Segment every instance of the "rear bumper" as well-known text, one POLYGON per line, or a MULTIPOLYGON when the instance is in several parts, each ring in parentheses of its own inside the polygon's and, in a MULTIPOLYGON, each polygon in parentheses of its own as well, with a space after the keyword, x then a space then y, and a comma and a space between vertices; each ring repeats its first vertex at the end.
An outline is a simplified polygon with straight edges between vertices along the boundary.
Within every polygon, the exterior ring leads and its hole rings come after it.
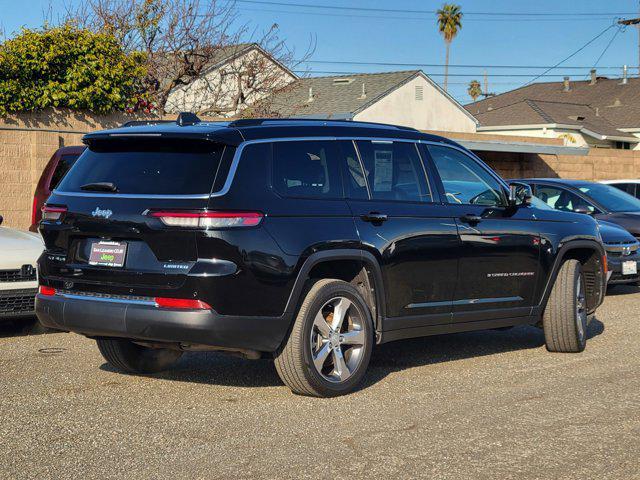
POLYGON ((45 296, 38 293, 35 304, 37 317, 44 326, 60 330, 74 332, 92 337, 118 337, 149 341, 194 344, 272 352, 278 349, 288 332, 289 322, 288 317, 241 317, 220 315, 211 310, 182 310, 161 308, 143 301, 98 298, 87 296, 61 295, 45 296))

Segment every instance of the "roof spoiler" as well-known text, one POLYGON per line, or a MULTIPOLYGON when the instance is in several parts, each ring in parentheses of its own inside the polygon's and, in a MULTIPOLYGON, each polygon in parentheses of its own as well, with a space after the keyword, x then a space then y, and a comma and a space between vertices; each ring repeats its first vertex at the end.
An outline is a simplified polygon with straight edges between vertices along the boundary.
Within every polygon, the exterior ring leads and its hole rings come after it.
POLYGON ((195 114, 191 112, 181 112, 178 116, 175 122, 171 120, 135 120, 126 122, 120 126, 122 127, 126 127, 149 126, 163 124, 175 123, 180 126, 187 126, 196 124, 201 122, 200 118, 195 114))

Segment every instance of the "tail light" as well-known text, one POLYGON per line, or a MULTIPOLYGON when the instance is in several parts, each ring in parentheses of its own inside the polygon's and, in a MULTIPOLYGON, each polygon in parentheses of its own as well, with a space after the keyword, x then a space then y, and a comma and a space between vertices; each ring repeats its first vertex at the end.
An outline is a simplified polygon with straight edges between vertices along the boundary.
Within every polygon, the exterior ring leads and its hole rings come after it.
POLYGON ((41 209, 39 208, 40 200, 40 199, 37 193, 34 195, 32 207, 31 224, 35 225, 40 221, 41 217, 41 209))
POLYGON ((153 211, 148 213, 149 216, 160 219, 166 226, 189 228, 215 228, 248 227, 255 226, 261 223, 264 214, 257 212, 234 212, 212 211, 202 211, 198 212, 188 211, 153 211))
POLYGON ((47 221, 59 221, 62 217, 67 211, 67 207, 63 206, 54 206, 44 205, 42 208, 42 220, 47 221))
POLYGON ((56 290, 54 288, 46 286, 40 286, 39 288, 39 292, 41 295, 48 296, 52 296, 56 294, 56 290))
POLYGON ((207 303, 200 300, 192 299, 166 298, 164 297, 156 297, 154 300, 157 306, 163 308, 183 309, 202 310, 211 310, 211 307, 207 303))

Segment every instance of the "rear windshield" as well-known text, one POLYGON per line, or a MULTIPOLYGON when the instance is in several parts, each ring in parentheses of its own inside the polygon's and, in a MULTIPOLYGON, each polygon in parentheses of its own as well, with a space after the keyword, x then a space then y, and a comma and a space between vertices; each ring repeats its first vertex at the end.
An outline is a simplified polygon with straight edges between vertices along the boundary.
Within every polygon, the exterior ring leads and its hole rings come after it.
POLYGON ((182 195, 191 194, 207 194, 211 192, 223 149, 222 145, 200 140, 188 140, 138 139, 134 140, 120 140, 96 141, 84 152, 58 186, 58 190, 64 192, 97 192, 90 184, 110 183, 116 188, 113 193, 136 194, 182 195))

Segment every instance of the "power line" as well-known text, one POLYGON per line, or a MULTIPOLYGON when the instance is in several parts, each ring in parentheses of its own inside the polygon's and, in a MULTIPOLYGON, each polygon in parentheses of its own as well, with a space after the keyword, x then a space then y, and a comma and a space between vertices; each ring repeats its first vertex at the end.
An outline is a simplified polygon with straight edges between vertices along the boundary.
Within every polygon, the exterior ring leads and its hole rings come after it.
POLYGON ((615 31, 613 36, 601 53, 595 62, 592 68, 596 68, 599 62, 608 50, 617 36, 623 28, 622 27, 618 27, 615 31))
MULTIPOLYGON (((262 5, 282 6, 287 7, 349 11, 359 11, 385 13, 427 14, 436 14, 436 10, 389 9, 383 8, 341 6, 337 5, 323 5, 303 3, 294 3, 274 1, 258 0, 235 0, 236 3, 244 3, 262 5)), ((577 16, 617 16, 632 15, 635 13, 610 12, 596 13, 556 12, 552 13, 544 12, 492 12, 471 11, 463 13, 466 15, 495 16, 511 17, 513 16, 552 17, 577 16)))
MULTIPOLYGON (((446 64, 428 63, 412 63, 390 62, 375 62, 355 61, 333 60, 296 60, 294 61, 312 64, 326 64, 372 66, 412 67, 424 67, 428 68, 439 67, 444 67, 446 64)), ((509 69, 544 69, 553 67, 546 65, 492 65, 468 64, 450 64, 449 68, 486 68, 509 69)), ((563 69, 590 69, 594 66, 564 66, 563 69)), ((603 66, 599 69, 620 69, 620 66, 603 66)))
MULTIPOLYGON (((411 16, 399 16, 367 14, 349 13, 333 13, 314 11, 306 11, 280 10, 257 8, 239 6, 238 8, 243 11, 283 14, 340 17, 354 19, 374 19, 391 20, 414 21, 423 21, 429 19, 423 14, 414 14, 411 16)), ((555 18, 556 17, 539 17, 521 18, 515 17, 489 18, 485 17, 479 18, 466 18, 465 22, 527 22, 531 21, 540 22, 563 22, 613 20, 619 17, 611 16, 600 16, 576 18, 567 16, 555 18)), ((404 11, 398 13, 405 13, 404 11)))
MULTIPOLYGON (((364 72, 323 70, 294 70, 294 73, 313 73, 331 75, 349 75, 370 74, 370 72, 364 72)), ((506 74, 493 74, 488 76, 493 77, 504 77, 508 78, 521 77, 527 78, 531 77, 531 74, 506 74)), ((449 73, 448 76, 453 77, 477 77, 479 73, 476 72, 472 73, 449 73)), ((564 74, 544 74, 535 78, 546 77, 562 77, 564 74)), ((444 77, 445 73, 425 73, 431 77, 444 77)), ((385 72, 374 72, 377 73, 387 73, 385 72)))
POLYGON ((553 66, 547 69, 542 73, 525 83, 523 86, 526 86, 534 82, 538 79, 544 76, 551 70, 556 68, 583 50, 589 45, 606 33, 610 29, 616 26, 614 23, 606 28, 590 40, 568 56, 563 59, 557 63, 553 66))

